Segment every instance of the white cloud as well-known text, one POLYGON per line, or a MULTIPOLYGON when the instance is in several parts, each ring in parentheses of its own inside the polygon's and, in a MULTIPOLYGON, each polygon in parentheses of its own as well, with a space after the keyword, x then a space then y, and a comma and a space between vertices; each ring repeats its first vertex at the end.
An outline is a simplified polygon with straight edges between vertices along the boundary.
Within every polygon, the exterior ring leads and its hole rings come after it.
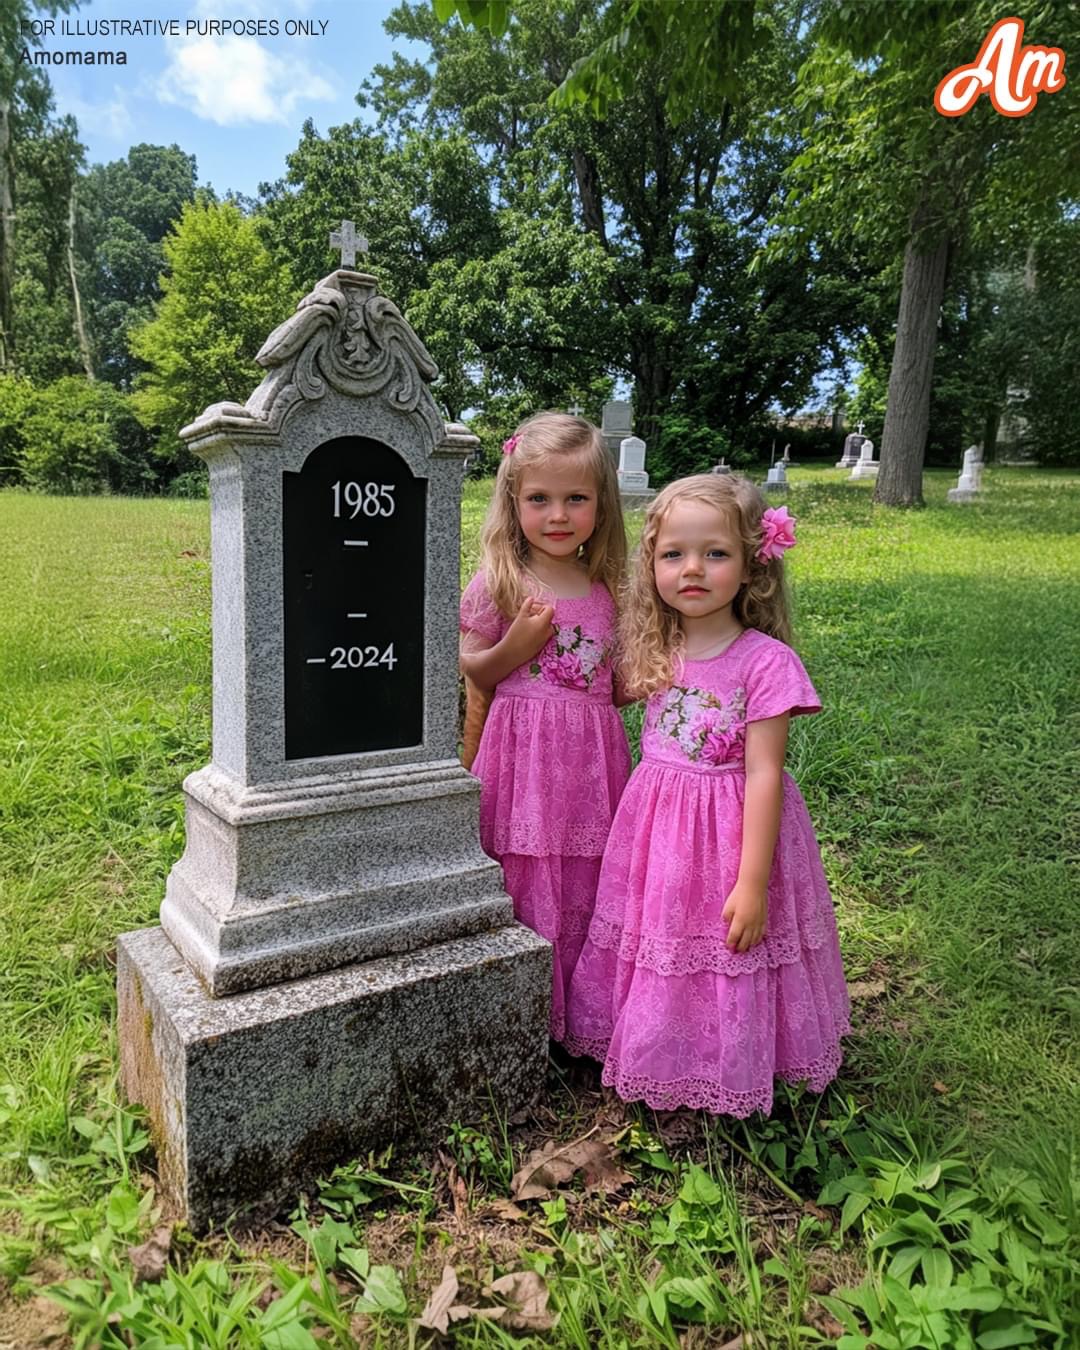
MULTIPOLYGON (((76 95, 64 93, 60 99, 62 112, 75 115, 81 133, 87 133, 120 142, 128 141, 133 133, 134 122, 128 108, 125 93, 119 86, 113 86, 113 98, 104 101, 90 102, 76 95)), ((59 85, 55 78, 54 84, 59 85)))
POLYGON ((181 42, 171 49, 170 62, 156 84, 157 94, 162 101, 187 108, 201 118, 225 127, 253 123, 288 123, 298 103, 334 99, 336 91, 328 80, 313 71, 302 58, 280 57, 267 50, 254 38, 231 35, 224 37, 203 37, 181 42))

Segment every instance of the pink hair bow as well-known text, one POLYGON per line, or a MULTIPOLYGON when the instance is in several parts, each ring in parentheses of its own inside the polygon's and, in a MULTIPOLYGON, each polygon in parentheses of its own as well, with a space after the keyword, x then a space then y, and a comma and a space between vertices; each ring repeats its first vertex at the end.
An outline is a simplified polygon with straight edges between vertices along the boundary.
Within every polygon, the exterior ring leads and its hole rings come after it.
POLYGON ((795 519, 789 515, 786 506, 775 508, 767 508, 763 511, 761 519, 762 531, 762 540, 756 556, 762 562, 766 563, 775 558, 781 558, 784 552, 795 544, 795 519))
POLYGON ((502 444, 502 454, 509 455, 513 454, 517 446, 519 440, 519 436, 515 434, 505 440, 502 444))

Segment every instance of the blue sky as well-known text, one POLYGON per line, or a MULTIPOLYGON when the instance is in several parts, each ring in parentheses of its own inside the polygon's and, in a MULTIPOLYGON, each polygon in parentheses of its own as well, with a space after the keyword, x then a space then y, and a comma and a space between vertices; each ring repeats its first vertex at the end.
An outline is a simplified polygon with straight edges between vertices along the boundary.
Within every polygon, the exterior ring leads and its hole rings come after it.
POLYGON ((51 51, 126 50, 126 66, 48 66, 59 112, 75 114, 90 164, 121 158, 136 143, 173 144, 196 156, 200 183, 253 195, 259 183, 282 176, 286 154, 297 145, 302 122, 310 116, 320 131, 364 115, 354 102, 355 93, 376 64, 389 61, 395 47, 407 56, 425 56, 427 46, 389 39, 381 25, 398 0, 179 0, 91 0, 57 21, 55 33, 43 37, 41 47, 51 51), (181 36, 92 34, 87 26, 99 20, 177 20, 181 36), (276 20, 280 31, 277 37, 234 33, 212 35, 186 25, 211 20, 276 20), (288 21, 310 24, 314 35, 285 35, 288 21), (59 31, 65 19, 70 32, 59 31))

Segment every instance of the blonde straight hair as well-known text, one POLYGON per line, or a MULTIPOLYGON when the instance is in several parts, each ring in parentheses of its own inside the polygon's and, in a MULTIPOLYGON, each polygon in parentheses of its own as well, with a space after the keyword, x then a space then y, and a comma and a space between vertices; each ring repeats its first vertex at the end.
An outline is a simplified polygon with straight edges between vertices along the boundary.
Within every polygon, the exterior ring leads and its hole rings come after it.
POLYGON ((626 558, 625 534, 614 462, 596 427, 585 419, 557 412, 541 412, 521 424, 515 433, 516 444, 512 453, 503 455, 481 537, 482 560, 492 601, 505 617, 513 618, 528 592, 523 572, 528 556, 528 545, 520 525, 517 504, 519 486, 527 470, 558 460, 576 460, 594 482, 597 495, 595 529, 580 553, 591 581, 601 580, 616 599, 624 579, 626 558))
POLYGON ((672 482, 660 492, 647 509, 639 550, 633 563, 620 614, 620 669, 627 692, 642 698, 671 684, 685 644, 678 613, 662 600, 655 586, 654 565, 657 537, 667 513, 677 501, 698 501, 714 507, 741 541, 750 579, 738 591, 731 610, 741 626, 756 629, 789 644, 791 636, 787 590, 782 558, 763 562, 756 556, 762 540, 761 516, 766 504, 758 488, 747 479, 736 475, 697 475, 672 482))

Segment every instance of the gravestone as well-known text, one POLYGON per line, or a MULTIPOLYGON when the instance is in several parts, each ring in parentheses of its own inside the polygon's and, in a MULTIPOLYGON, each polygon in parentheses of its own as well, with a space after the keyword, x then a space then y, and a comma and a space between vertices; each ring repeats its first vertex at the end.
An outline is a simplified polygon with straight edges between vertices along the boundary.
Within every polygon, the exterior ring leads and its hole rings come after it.
POLYGON ((868 438, 864 438, 860 447, 859 458, 852 470, 848 481, 866 478, 876 478, 881 464, 873 459, 874 443, 868 438))
POLYGON ((232 1215, 268 1213, 332 1165, 405 1135, 436 1133, 478 1101, 512 1112, 536 1094, 546 1066, 551 947, 515 921, 499 867, 479 849, 479 782, 462 768, 456 752, 460 496, 464 457, 478 442, 462 426, 443 424, 428 386, 437 371, 418 339, 370 274, 341 269, 319 283, 256 357, 268 374, 245 404, 214 404, 180 435, 210 467, 212 560, 213 762, 185 779, 187 847, 168 877, 159 928, 125 934, 117 942, 121 1073, 127 1095, 148 1109, 164 1188, 174 1209, 196 1230, 232 1215))
POLYGON ((656 492, 649 487, 649 475, 644 469, 646 443, 635 435, 621 440, 617 476, 621 501, 624 509, 637 509, 651 501, 656 492))
POLYGON ((980 494, 982 474, 981 450, 973 444, 964 453, 962 467, 956 487, 947 491, 947 501, 962 503, 974 501, 980 494))
POLYGON ((622 441, 632 435, 632 409, 629 401, 619 400, 612 400, 605 403, 602 410, 601 435, 605 445, 617 460, 622 441))
MULTIPOLYGON (((858 463, 861 447, 866 438, 859 432, 852 432, 845 437, 841 460, 836 463, 835 468, 852 468, 858 463)), ((864 424, 860 423, 860 428, 864 424)))
POLYGON ((768 494, 782 494, 787 492, 788 488, 785 461, 779 460, 772 465, 768 471, 766 481, 761 485, 768 494))
POLYGON ((715 475, 729 475, 732 471, 731 467, 726 464, 726 457, 722 457, 720 461, 711 468, 710 472, 715 475))

